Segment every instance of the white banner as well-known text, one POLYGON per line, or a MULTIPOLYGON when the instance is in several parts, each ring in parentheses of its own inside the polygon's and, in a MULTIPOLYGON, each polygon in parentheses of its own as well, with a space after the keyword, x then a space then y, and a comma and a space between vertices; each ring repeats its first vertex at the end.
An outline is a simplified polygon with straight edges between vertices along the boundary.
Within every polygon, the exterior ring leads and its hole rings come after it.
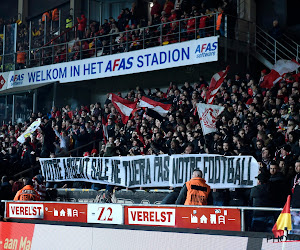
POLYGON ((87 222, 90 223, 112 224, 123 224, 124 222, 124 210, 121 204, 88 204, 87 222))
POLYGON ((41 119, 39 118, 31 124, 26 130, 26 131, 17 138, 17 141, 23 144, 25 142, 26 138, 30 137, 31 133, 32 135, 34 131, 39 127, 41 123, 41 119))
POLYGON ((214 36, 170 45, 129 52, 74 61, 37 67, 0 74, 0 90, 3 90, 17 87, 21 87, 46 83, 56 82, 65 83, 123 75, 164 69, 202 63, 216 61, 218 60, 218 37, 214 36))
POLYGON ((216 119, 220 113, 222 113, 224 109, 224 107, 216 105, 214 105, 198 103, 197 105, 197 109, 200 120, 201 125, 202 129, 204 135, 215 132, 217 131, 216 124, 216 119))
POLYGON ((255 183, 255 177, 258 173, 259 165, 253 156, 237 156, 227 157, 219 155, 201 154, 191 154, 189 155, 159 155, 112 157, 99 157, 41 158, 40 159, 42 173, 46 181, 81 181, 114 185, 126 187, 181 187, 186 181, 190 180, 193 170, 198 169, 202 170, 203 176, 208 184, 213 188, 221 189, 226 188, 238 188, 253 187, 255 183))

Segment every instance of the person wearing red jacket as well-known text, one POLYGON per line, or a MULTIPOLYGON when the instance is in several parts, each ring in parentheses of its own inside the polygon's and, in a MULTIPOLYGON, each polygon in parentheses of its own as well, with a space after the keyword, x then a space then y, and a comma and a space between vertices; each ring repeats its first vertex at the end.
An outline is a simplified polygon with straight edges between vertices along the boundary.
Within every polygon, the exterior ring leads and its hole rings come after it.
POLYGON ((154 15, 158 15, 159 16, 161 12, 161 6, 158 2, 157 0, 153 0, 153 5, 151 9, 151 14, 152 20, 154 19, 154 15))
POLYGON ((82 39, 83 37, 83 35, 85 31, 87 23, 87 20, 84 14, 83 15, 82 13, 81 18, 80 20, 77 16, 78 26, 78 33, 79 39, 82 39))
POLYGON ((195 22, 196 22, 195 18, 192 17, 188 20, 187 25, 187 29, 188 39, 190 40, 194 38, 195 38, 195 22))
POLYGON ((206 37, 205 36, 205 32, 206 24, 208 17, 207 15, 203 15, 203 13, 201 13, 201 16, 199 26, 199 32, 200 38, 206 37))
POLYGON ((174 8, 174 3, 169 0, 165 0, 167 1, 165 2, 163 10, 164 10, 167 16, 171 15, 171 12, 174 8))

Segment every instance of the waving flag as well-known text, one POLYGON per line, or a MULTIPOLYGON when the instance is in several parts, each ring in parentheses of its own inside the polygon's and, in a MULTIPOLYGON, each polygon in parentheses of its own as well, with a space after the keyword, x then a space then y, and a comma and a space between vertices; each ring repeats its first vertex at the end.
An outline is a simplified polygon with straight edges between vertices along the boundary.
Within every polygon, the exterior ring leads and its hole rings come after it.
POLYGON ((292 230, 292 222, 290 210, 290 204, 291 196, 289 195, 287 199, 287 201, 284 207, 275 224, 272 230, 273 233, 275 237, 280 237, 284 235, 284 231, 286 227, 288 231, 289 230, 292 230))
POLYGON ((226 69, 213 75, 212 79, 211 80, 209 88, 206 94, 206 103, 208 104, 212 104, 215 97, 224 80, 227 75, 229 68, 229 66, 227 66, 226 69))
POLYGON ((128 100, 122 98, 112 93, 111 93, 109 98, 114 106, 118 111, 121 115, 123 124, 126 124, 132 112, 136 109, 137 103, 138 102, 132 102, 128 100))
POLYGON ((216 124, 217 119, 218 115, 222 113, 224 109, 224 107, 216 105, 212 105, 199 103, 197 105, 197 109, 200 120, 201 126, 202 127, 203 135, 204 135, 215 132, 217 131, 216 124))
POLYGON ((36 130, 40 125, 41 123, 41 119, 39 118, 35 120, 26 130, 26 131, 17 138, 17 141, 21 143, 22 145, 26 140, 26 138, 30 137, 36 130))
POLYGON ((103 138, 106 145, 108 138, 107 124, 107 121, 106 121, 104 116, 102 114, 102 128, 103 138))
POLYGON ((158 113, 162 116, 165 117, 168 113, 172 105, 173 104, 166 104, 159 102, 153 100, 144 96, 140 99, 138 106, 140 108, 147 108, 157 112, 158 113))
POLYGON ((296 70, 300 67, 300 64, 295 60, 287 60, 279 59, 275 64, 268 75, 264 76, 264 80, 261 84, 260 86, 263 88, 271 89, 276 83, 282 79, 284 74, 292 72, 296 70))

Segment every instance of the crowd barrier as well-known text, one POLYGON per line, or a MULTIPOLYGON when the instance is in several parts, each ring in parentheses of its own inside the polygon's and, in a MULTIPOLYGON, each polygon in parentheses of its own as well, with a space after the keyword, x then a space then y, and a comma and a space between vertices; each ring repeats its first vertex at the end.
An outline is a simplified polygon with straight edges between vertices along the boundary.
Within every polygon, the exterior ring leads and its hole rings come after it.
MULTIPOLYGON (((81 203, 59 202, 33 202, 5 201, 5 217, 15 219, 36 219, 46 221, 73 222, 83 223, 104 224, 125 225, 148 226, 154 226, 180 228, 238 231, 245 231, 245 212, 250 210, 275 211, 281 212, 281 208, 232 207, 202 206, 188 206, 166 205, 137 205, 105 203, 81 203)), ((291 209, 291 211, 299 213, 300 209, 291 209)))
MULTIPOLYGON (((161 189, 139 190, 140 189, 128 190, 122 189, 120 190, 115 190, 113 196, 115 200, 114 204, 115 203, 122 204, 160 204, 163 199, 172 191, 168 189, 161 189)), ((47 189, 48 196, 47 200, 51 201, 78 202, 90 203, 99 202, 99 197, 103 197, 105 193, 105 188, 98 191, 91 189, 67 189, 59 188, 57 189, 47 189)))
POLYGON ((273 238, 272 235, 244 233, 238 232, 234 233, 227 231, 217 231, 213 232, 208 230, 196 230, 194 229, 180 230, 173 228, 153 227, 150 229, 140 227, 126 226, 126 225, 113 228, 104 225, 97 227, 66 225, 54 225, 38 223, 26 223, 0 222, 0 249, 18 249, 22 250, 37 249, 70 249, 74 250, 79 249, 131 249, 183 249, 190 247, 197 249, 234 249, 252 249, 269 249, 273 250, 282 249, 299 249, 300 245, 299 238, 293 238, 293 241, 282 242, 280 239, 273 238))
POLYGON ((90 203, 49 202, 27 202, 5 201, 5 217, 15 219, 37 219, 45 221, 75 222, 82 223, 95 223, 104 224, 127 225, 150 226, 203 229, 218 230, 241 231, 241 217, 239 208, 216 207, 176 206, 150 205, 137 205, 90 203))

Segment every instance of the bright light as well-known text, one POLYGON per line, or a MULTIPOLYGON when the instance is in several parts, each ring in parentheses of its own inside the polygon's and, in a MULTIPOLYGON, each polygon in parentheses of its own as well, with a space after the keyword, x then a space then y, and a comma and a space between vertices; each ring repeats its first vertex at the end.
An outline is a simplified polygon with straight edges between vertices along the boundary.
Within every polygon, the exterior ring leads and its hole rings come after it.
POLYGON ((150 8, 154 7, 153 6, 153 2, 150 2, 150 8))

